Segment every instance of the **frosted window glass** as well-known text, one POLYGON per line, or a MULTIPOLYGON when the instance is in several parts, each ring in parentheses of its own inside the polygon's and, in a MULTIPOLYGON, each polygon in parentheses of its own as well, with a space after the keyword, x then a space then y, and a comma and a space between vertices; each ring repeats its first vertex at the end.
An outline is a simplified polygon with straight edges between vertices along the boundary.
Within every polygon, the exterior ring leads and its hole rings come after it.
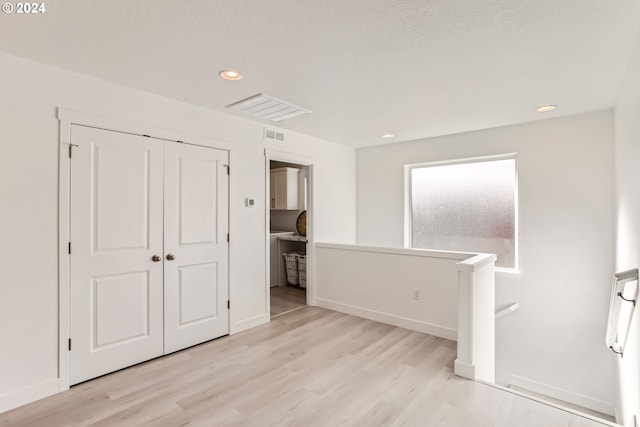
POLYGON ((496 267, 515 268, 516 253, 515 240, 516 176, 515 159, 500 160, 459 164, 417 167, 411 168, 411 246, 415 248, 492 253, 497 255, 496 267))

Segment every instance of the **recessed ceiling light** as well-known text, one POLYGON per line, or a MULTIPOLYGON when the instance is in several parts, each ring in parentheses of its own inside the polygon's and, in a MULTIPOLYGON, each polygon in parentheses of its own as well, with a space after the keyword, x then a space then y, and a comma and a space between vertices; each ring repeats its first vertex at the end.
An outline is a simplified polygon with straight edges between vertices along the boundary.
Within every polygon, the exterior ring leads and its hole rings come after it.
POLYGON ((555 110, 558 107, 555 105, 547 105, 539 107, 535 110, 538 112, 547 112, 555 110))
POLYGON ((231 80, 233 81, 242 79, 242 77, 240 73, 236 71, 232 70, 223 70, 219 72, 220 77, 226 80, 231 80))
POLYGON ((389 133, 382 135, 382 138, 387 139, 391 139, 395 137, 395 134, 389 133))

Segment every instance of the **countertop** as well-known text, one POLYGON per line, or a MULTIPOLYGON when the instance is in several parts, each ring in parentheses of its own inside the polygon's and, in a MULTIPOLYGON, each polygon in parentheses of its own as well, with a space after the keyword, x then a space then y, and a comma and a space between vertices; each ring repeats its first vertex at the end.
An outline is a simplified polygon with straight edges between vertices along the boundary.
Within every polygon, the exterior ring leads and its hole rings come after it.
POLYGON ((308 237, 297 234, 290 235, 286 234, 284 234, 280 236, 279 235, 278 240, 296 241, 307 242, 307 238, 308 237))

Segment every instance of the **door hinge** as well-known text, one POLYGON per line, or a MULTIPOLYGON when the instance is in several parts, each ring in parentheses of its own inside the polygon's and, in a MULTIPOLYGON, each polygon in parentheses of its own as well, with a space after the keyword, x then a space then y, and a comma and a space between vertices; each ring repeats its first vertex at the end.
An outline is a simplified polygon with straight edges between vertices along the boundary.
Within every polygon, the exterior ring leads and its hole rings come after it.
POLYGON ((227 308, 230 309, 230 300, 228 300, 227 303, 227 308))
POLYGON ((227 242, 230 242, 230 235, 231 234, 227 233, 227 242))
POLYGON ((69 242, 68 245, 68 254, 71 254, 71 242, 69 242))
POLYGON ((72 153, 73 147, 77 147, 79 145, 70 143, 69 142, 68 153, 69 158, 72 158, 72 153))
POLYGON ((68 351, 71 351, 72 347, 72 341, 70 337, 68 340, 68 351))
POLYGON ((230 165, 225 165, 223 166, 227 168, 227 175, 230 175, 230 165))

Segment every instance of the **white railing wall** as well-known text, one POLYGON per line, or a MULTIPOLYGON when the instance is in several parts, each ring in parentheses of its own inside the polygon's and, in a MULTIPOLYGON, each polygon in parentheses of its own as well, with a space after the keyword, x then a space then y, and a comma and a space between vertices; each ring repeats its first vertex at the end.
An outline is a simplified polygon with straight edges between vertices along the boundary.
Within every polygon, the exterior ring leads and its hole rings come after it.
POLYGON ((457 263, 458 275, 457 287, 458 291, 458 324, 457 357, 455 364, 455 374, 472 379, 479 379, 490 382, 495 382, 495 255, 479 254, 457 263))
POLYGON ((319 306, 457 341, 457 358, 455 364, 455 373, 463 377, 493 382, 495 361, 495 286, 494 273, 495 255, 425 250, 385 248, 320 243, 316 246, 316 302, 319 306))

